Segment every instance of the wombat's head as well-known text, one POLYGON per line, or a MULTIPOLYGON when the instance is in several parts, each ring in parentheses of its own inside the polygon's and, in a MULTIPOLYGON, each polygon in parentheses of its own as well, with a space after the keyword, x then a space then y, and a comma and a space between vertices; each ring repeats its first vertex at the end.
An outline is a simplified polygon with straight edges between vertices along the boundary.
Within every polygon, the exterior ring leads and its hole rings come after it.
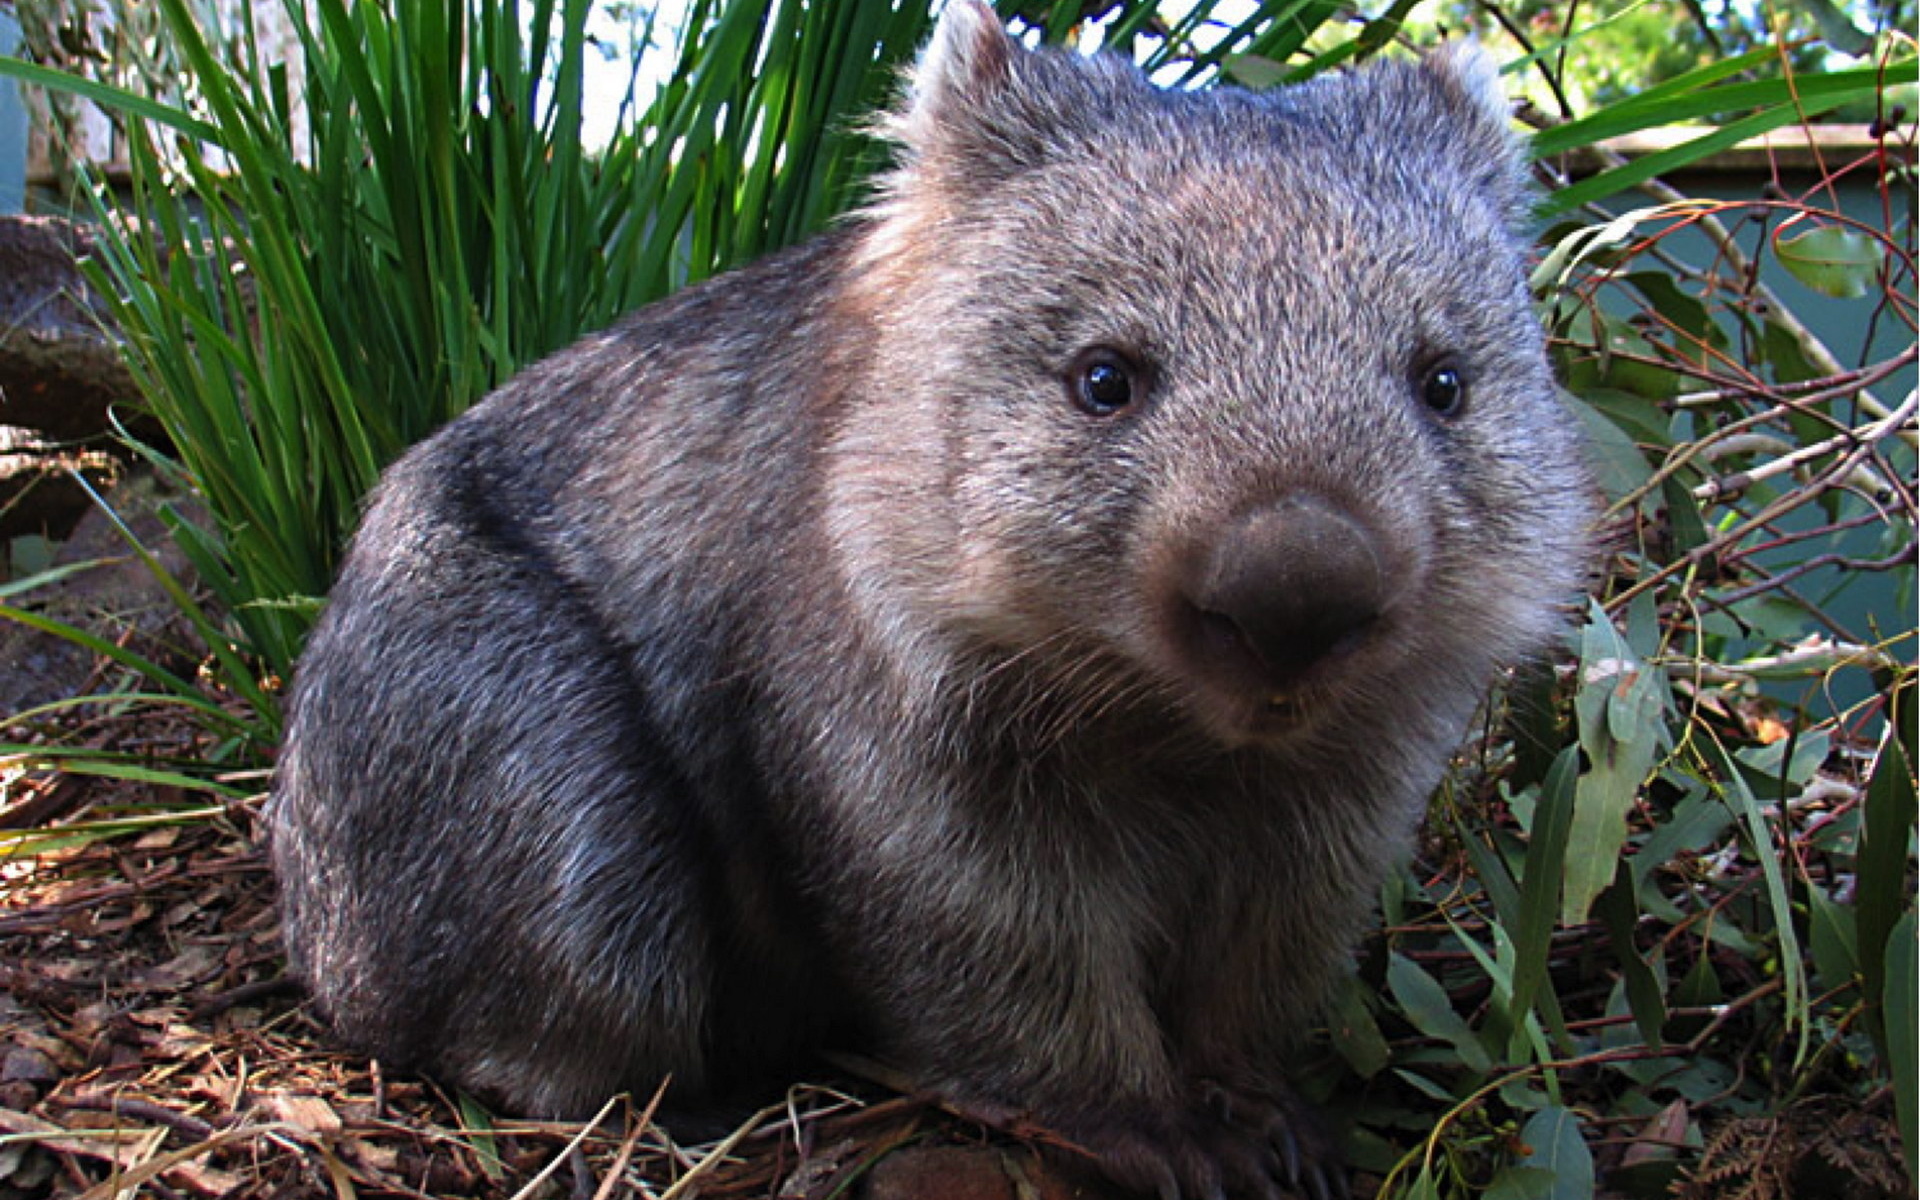
POLYGON ((1490 60, 1468 45, 1267 93, 1158 91, 1124 61, 1021 49, 980 4, 952 5, 889 125, 902 161, 865 217, 854 305, 876 328, 873 375, 834 443, 832 515, 849 579, 893 645, 937 671, 962 647, 988 647, 1055 670, 1061 687, 1085 689, 1084 711, 1136 709, 1170 715, 1226 745, 1284 741, 1372 711, 1458 721, 1500 665, 1539 648, 1583 574, 1587 491, 1573 427, 1557 400, 1523 282, 1524 172, 1490 60))

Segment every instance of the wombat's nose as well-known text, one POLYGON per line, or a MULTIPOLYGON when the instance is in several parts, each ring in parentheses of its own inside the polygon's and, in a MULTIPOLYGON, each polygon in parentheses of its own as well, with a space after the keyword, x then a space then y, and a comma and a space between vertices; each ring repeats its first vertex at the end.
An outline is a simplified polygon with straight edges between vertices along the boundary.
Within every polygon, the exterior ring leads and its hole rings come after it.
POLYGON ((1330 501, 1311 495, 1296 495, 1244 514, 1203 554, 1187 600, 1198 613, 1203 652, 1213 656, 1251 655, 1270 684, 1287 684, 1316 663, 1355 647, 1385 607, 1390 586, 1373 533, 1330 501))

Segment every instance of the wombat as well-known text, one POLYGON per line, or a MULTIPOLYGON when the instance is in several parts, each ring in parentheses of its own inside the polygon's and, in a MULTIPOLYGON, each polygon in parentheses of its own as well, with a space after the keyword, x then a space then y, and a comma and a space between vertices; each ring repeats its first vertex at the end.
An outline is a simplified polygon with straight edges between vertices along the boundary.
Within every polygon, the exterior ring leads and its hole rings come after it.
POLYGON ((299 670, 269 813, 292 963, 343 1038, 521 1111, 577 1116, 621 1090, 702 1098, 790 1069, 823 1044, 880 1054, 975 1112, 1021 1114, 1128 1185, 1170 1197, 1326 1189, 1328 1143, 1276 1070, 1367 920, 1371 900, 1496 672, 1547 645, 1583 577, 1587 490, 1573 425, 1558 403, 1523 280, 1524 172, 1490 60, 1468 45, 1269 92, 1159 90, 1121 58, 1022 48, 979 2, 952 3, 882 127, 899 157, 870 204, 826 236, 648 307, 524 372, 396 463, 379 487, 299 670))

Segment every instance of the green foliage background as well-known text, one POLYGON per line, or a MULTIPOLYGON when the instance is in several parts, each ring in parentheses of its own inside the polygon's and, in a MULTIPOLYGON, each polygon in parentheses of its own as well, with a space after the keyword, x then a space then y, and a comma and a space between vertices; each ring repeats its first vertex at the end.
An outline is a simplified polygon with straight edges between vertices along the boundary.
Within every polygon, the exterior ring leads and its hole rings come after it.
MULTIPOLYGON (((1852 1195, 1910 1173, 1914 1143, 1914 185, 1910 141, 1827 170, 1875 180, 1879 216, 1854 216, 1825 188, 1734 203, 1686 197, 1659 179, 1739 139, 1831 112, 1879 118, 1915 77, 1912 42, 1867 28, 1870 16, 1912 20, 1912 3, 1792 5, 1438 5, 1277 0, 1257 6, 1003 3, 1001 10, 1036 40, 1101 39, 1186 85, 1223 75, 1260 87, 1424 41, 1439 27, 1477 29, 1537 88, 1536 156, 1550 181, 1536 289, 1573 402, 1589 423, 1608 499, 1606 574, 1570 638, 1565 671, 1515 683, 1440 798, 1419 856, 1386 887, 1383 922, 1301 1075, 1347 1125, 1349 1157, 1397 1196, 1591 1194, 1596 1172, 1625 1194, 1708 1196, 1735 1161, 1749 1184, 1818 1169, 1822 1132, 1853 1147, 1852 1195), (1628 162, 1595 150, 1603 139, 1689 121, 1700 128, 1674 150, 1628 162), (1793 311, 1811 299, 1854 306, 1859 343, 1828 346, 1793 311), (1749 1120, 1805 1135, 1807 1153, 1780 1163, 1738 1140, 1749 1120), (1827 611, 1834 596, 1870 578, 1882 590, 1865 626, 1827 611), (1803 286, 1790 304, 1759 279, 1771 259, 1803 286)), ((296 60, 277 61, 247 36, 212 36, 189 0, 158 0, 149 52, 167 86, 137 89, 11 59, 0 72, 112 105, 135 137, 129 194, 90 191, 105 234, 90 277, 113 300, 133 368, 173 444, 150 455, 201 498, 212 523, 174 525, 217 604, 172 586, 207 643, 199 674, 90 642, 128 671, 114 701, 185 704, 216 734, 215 768, 254 761, 278 736, 278 699, 362 498, 391 458, 523 365, 641 303, 814 232, 853 202, 882 153, 857 130, 929 27, 925 7, 695 0, 680 33, 646 49, 663 67, 604 150, 583 148, 588 0, 285 1, 303 38, 296 60)), ((17 765, 154 775, 207 788, 205 769, 89 758, 49 740, 7 749, 17 765)), ((0 593, 0 613, 50 629, 18 583, 0 593)), ((28 855, 84 830, 12 837, 0 852, 28 855)))

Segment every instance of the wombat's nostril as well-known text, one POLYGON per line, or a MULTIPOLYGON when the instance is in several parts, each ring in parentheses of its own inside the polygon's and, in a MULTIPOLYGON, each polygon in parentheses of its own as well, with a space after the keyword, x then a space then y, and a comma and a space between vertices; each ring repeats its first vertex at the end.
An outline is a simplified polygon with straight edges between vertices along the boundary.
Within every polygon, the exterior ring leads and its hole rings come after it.
POLYGON ((1391 585, 1375 535, 1357 519, 1325 498, 1299 494, 1250 512, 1237 519, 1202 555, 1187 599, 1197 614, 1196 639, 1200 653, 1208 659, 1250 658, 1269 683, 1286 685, 1317 663, 1356 648, 1385 608, 1391 585))

